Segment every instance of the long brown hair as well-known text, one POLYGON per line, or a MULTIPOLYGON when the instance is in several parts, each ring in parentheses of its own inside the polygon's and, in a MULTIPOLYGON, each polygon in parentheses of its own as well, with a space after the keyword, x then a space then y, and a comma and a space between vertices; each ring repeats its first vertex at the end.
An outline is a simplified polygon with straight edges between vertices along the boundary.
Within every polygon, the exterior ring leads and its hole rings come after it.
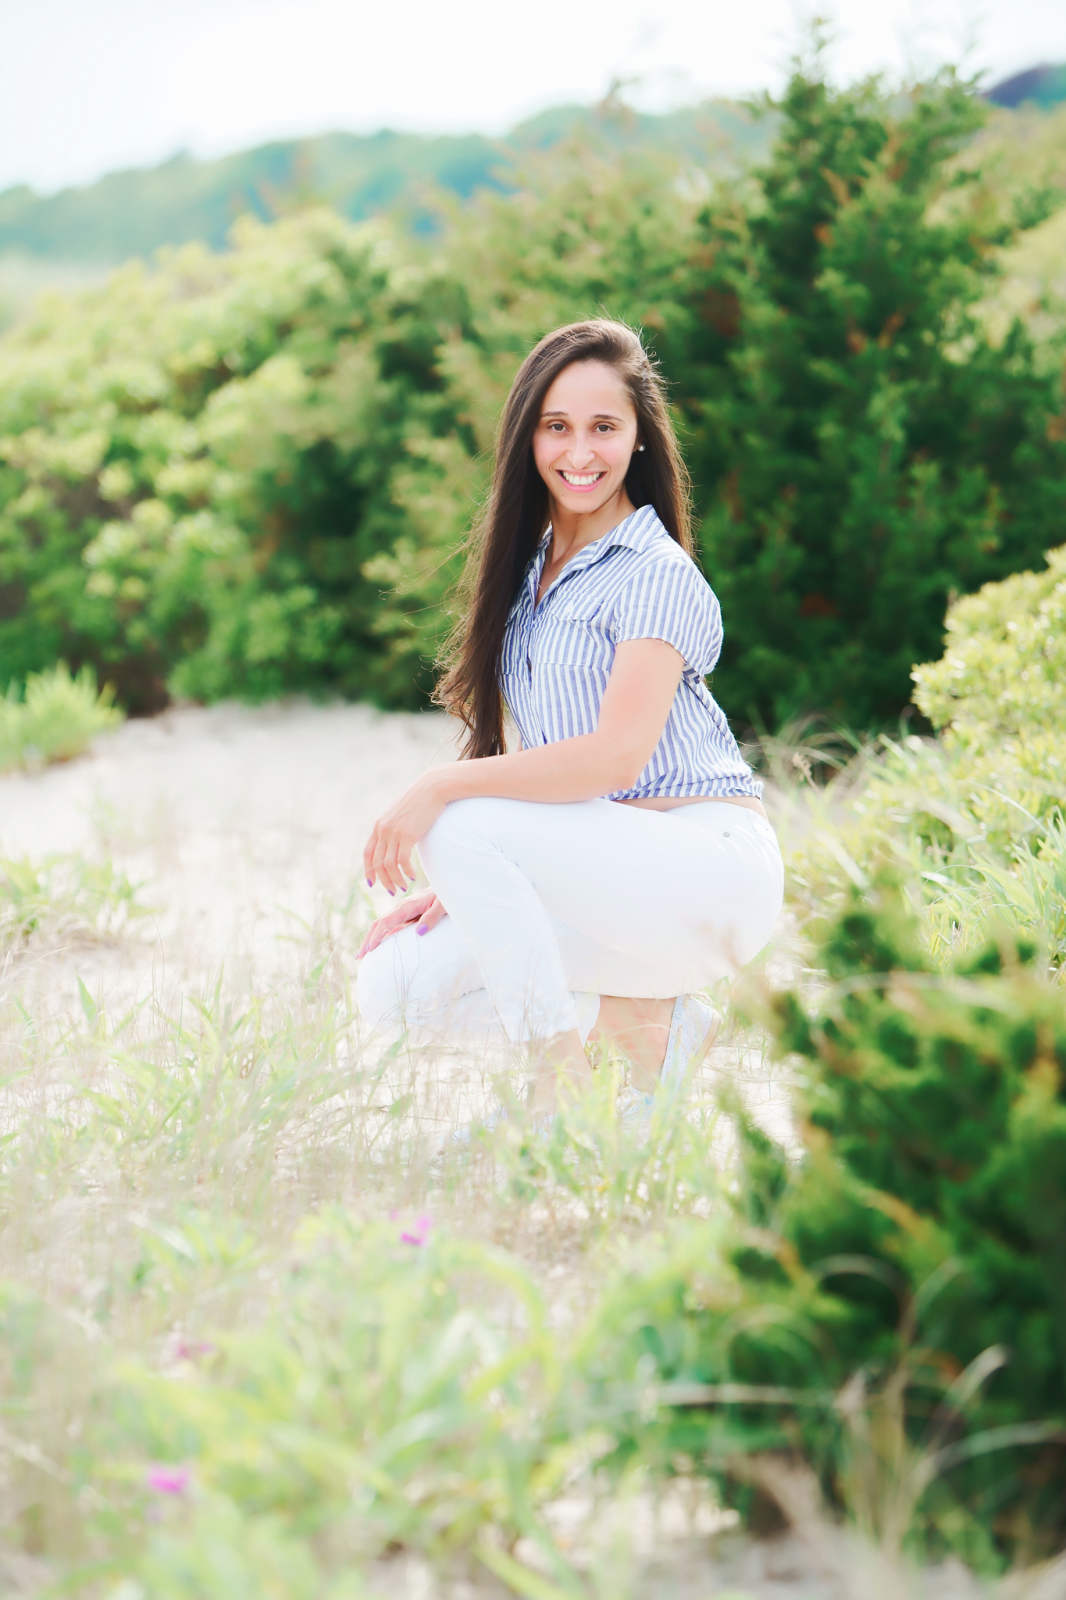
POLYGON ((518 371, 504 407, 496 443, 494 472, 486 508, 474 532, 462 588, 468 598, 464 616, 445 647, 442 676, 433 699, 465 723, 464 759, 503 753, 503 704, 498 677, 506 620, 526 568, 548 524, 548 493, 533 461, 532 442, 545 394, 557 375, 573 362, 597 360, 613 367, 626 385, 637 416, 638 436, 646 449, 633 455, 624 485, 634 507, 651 503, 668 532, 691 555, 690 483, 670 421, 663 381, 636 332, 620 322, 598 319, 564 326, 545 335, 526 357, 518 371))

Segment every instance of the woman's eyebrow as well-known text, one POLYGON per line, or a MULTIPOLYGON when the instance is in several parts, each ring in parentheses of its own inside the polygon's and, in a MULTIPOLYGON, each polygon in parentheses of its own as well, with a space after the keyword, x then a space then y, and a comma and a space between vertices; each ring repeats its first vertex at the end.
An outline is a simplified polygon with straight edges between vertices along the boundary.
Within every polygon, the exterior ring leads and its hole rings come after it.
MULTIPOLYGON (((618 422, 623 419, 615 414, 607 413, 598 413, 593 416, 592 420, 608 420, 618 422)), ((542 411, 541 418, 556 417, 566 418, 570 415, 564 410, 542 411)))

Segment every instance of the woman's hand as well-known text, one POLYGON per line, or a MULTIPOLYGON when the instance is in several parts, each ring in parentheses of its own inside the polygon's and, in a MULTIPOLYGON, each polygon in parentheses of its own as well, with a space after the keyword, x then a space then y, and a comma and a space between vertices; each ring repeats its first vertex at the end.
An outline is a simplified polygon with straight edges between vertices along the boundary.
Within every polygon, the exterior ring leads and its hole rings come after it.
POLYGON ((368 888, 379 880, 390 894, 407 889, 416 876, 412 855, 415 845, 423 838, 447 804, 440 793, 433 773, 418 779, 376 823, 364 850, 364 864, 368 888))
POLYGON ((427 932, 438 924, 446 915, 445 909, 438 898, 430 891, 401 904, 373 923, 355 958, 359 959, 378 947, 384 940, 404 927, 416 923, 420 932, 427 932))

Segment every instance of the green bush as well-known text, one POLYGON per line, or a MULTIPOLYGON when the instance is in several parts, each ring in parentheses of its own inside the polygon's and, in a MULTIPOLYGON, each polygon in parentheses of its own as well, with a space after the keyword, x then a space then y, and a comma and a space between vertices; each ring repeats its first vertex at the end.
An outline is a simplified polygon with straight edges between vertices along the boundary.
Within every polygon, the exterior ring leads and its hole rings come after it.
POLYGON ((662 1449, 720 1469, 754 1451, 815 1465, 826 1491, 882 1538, 952 1545, 980 1564, 997 1564, 1010 1552, 1058 1549, 1066 1532, 1061 1486, 1066 1465, 1066 1282, 1061 1265, 1066 1223, 1066 1024, 1061 991, 1048 984, 1032 950, 1009 934, 944 973, 935 971, 894 887, 877 896, 860 896, 826 927, 816 954, 825 981, 814 999, 788 989, 772 1002, 777 1046, 798 1064, 802 1159, 797 1161, 740 1114, 745 1155, 739 1203, 745 1230, 722 1246, 731 1270, 672 1279, 660 1263, 653 1283, 631 1286, 633 1314, 601 1352, 602 1373, 632 1371, 635 1349, 646 1375, 688 1390, 688 1404, 665 1419, 662 1449))
MULTIPOLYGON (((153 271, 134 264, 72 301, 51 298, 0 344, 0 653, 6 672, 21 677, 61 658, 93 665, 132 709, 153 709, 172 691, 209 699, 231 693, 258 700, 289 690, 383 691, 374 674, 379 590, 361 575, 364 562, 396 539, 403 522, 390 497, 390 473, 405 454, 404 434, 433 402, 432 346, 418 329, 433 287, 423 280, 413 298, 385 234, 316 210, 266 227, 244 221, 225 257, 193 246, 162 256, 153 271)), ((418 698, 413 686, 392 680, 385 691, 395 703, 418 698)), ((439 322, 448 307, 433 303, 439 322)))
POLYGON ((71 759, 85 751, 97 733, 118 725, 124 718, 114 704, 110 687, 98 692, 95 675, 88 666, 73 677, 63 662, 52 670, 30 675, 23 687, 13 683, 0 701, 0 771, 71 759))
POLYGON ((945 962, 984 943, 997 923, 1008 921, 1039 943, 1050 963, 1060 968, 1066 960, 1066 833, 1061 808, 1061 790, 1054 793, 1045 777, 1026 770, 1015 753, 993 745, 987 750, 946 748, 943 741, 909 735, 898 739, 881 738, 821 788, 809 788, 789 851, 789 891, 793 909, 801 919, 842 905, 856 887, 865 888, 881 869, 890 868, 905 886, 903 891, 920 920, 931 958, 945 962))
POLYGON ((911 663, 935 653, 948 596, 1038 561, 1066 509, 1061 379, 1019 321, 994 339, 982 321, 981 305, 997 275, 1002 248, 1041 215, 1041 201, 1024 190, 1007 201, 987 194, 979 167, 957 159, 982 116, 969 86, 945 76, 918 89, 902 107, 868 84, 836 92, 815 73, 795 75, 784 96, 781 132, 755 190, 708 204, 690 247, 686 297, 694 315, 685 348, 668 356, 667 369, 681 376, 692 463, 704 512, 701 537, 707 569, 722 598, 728 633, 719 680, 724 704, 773 728, 812 710, 850 727, 870 729, 895 719, 907 701, 911 663))
POLYGON ((1050 551, 1043 571, 1020 573, 956 601, 947 611, 945 652, 938 662, 914 668, 915 702, 943 735, 946 748, 968 750, 987 760, 995 751, 1011 757, 1052 805, 1066 799, 1066 750, 1061 733, 1066 724, 1066 546, 1050 551))
POLYGON ((914 668, 916 703, 940 731, 938 739, 883 737, 817 792, 809 791, 811 819, 820 813, 821 825, 802 828, 789 861, 794 903, 808 909, 838 904, 854 884, 865 884, 880 866, 892 866, 921 916, 930 951, 937 958, 981 945, 996 922, 1006 920, 1035 939, 1056 968, 1066 963, 1066 655, 1066 550, 1053 550, 1042 572, 1021 573, 958 600, 947 610, 947 646, 940 661, 914 668))

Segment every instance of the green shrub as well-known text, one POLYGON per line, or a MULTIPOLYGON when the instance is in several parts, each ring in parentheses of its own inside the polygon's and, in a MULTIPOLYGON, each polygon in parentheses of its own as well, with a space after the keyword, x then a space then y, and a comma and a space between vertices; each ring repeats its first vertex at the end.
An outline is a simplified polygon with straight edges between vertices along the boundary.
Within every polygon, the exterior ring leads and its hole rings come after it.
POLYGON ((865 888, 882 869, 894 871, 921 923, 931 958, 948 962, 959 952, 980 947, 997 924, 1006 920, 1032 937, 1055 967, 1066 963, 1066 833, 1061 812, 1061 793, 1021 763, 1017 753, 994 744, 987 749, 948 747, 944 741, 908 735, 898 739, 881 738, 821 787, 807 789, 788 848, 788 887, 792 910, 802 919, 842 906, 856 886, 865 888))
MULTIPOLYGON (((716 1467, 748 1451, 768 1451, 817 1466, 826 1491, 882 1537, 952 1544, 978 1563, 995 1564, 1011 1551, 1059 1548, 1066 1533, 1061 1487, 1066 1466, 1066 1285, 1061 1247, 1066 1231, 1066 1024, 1061 991, 1048 985, 1031 948, 1008 935, 942 973, 935 971, 895 888, 854 901, 826 926, 815 955, 825 980, 814 1000, 791 989, 774 998, 772 1023, 779 1048, 798 1064, 802 1159, 798 1162, 741 1115, 745 1155, 740 1207, 746 1230, 722 1247, 732 1270, 678 1282, 658 1267, 654 1284, 631 1287, 634 1306, 645 1296, 645 1315, 616 1336, 639 1348, 647 1374, 690 1389, 689 1406, 668 1418, 662 1446, 716 1467), (723 1384, 745 1385, 732 1400, 723 1384)), ((633 1359, 615 1344, 604 1347, 602 1371, 625 1371, 633 1359)))
POLYGON ((814 711, 852 728, 884 727, 907 703, 911 664, 934 653, 949 595, 1033 564, 1066 512, 1066 447, 1062 425, 1061 358, 1053 367, 1020 322, 993 338, 982 321, 981 303, 998 274, 1001 249, 1041 215, 1044 202, 1024 189, 990 195, 978 165, 957 159, 983 115, 969 86, 946 75, 893 102, 873 83, 834 91, 816 70, 795 75, 784 94, 780 134, 755 188, 708 204, 690 247, 685 296, 694 315, 681 350, 667 354, 667 371, 680 377, 692 464, 704 509, 701 538, 707 569, 721 595, 728 632, 719 678, 724 704, 772 728, 814 711))
POLYGON ((947 611, 945 652, 939 661, 914 668, 915 702, 942 734, 947 748, 971 750, 986 760, 996 751, 1014 760, 1051 802, 1066 800, 1066 746, 1062 737, 1066 722, 1066 546, 1049 551, 1043 571, 1020 573, 957 600, 947 611))
POLYGON ((85 751, 97 733, 118 725, 124 718, 114 704, 110 686, 99 692, 92 668, 85 667, 73 677, 63 662, 52 670, 30 675, 24 686, 12 685, 0 702, 0 771, 71 759, 85 751))
MULTIPOLYGON (((172 691, 210 699, 231 693, 255 700, 302 688, 373 694, 379 591, 361 575, 364 562, 394 541, 403 523, 390 498, 389 474, 404 454, 404 435, 433 403, 432 344, 420 332, 422 281, 411 303, 387 236, 377 227, 353 227, 322 209, 271 225, 238 224, 228 255, 191 247, 162 255, 151 271, 135 263, 73 300, 47 299, 0 344, 0 657, 17 677, 62 659, 91 663, 132 709, 155 709, 172 691)), ((387 690, 394 701, 412 703, 417 691, 392 679, 387 690)))
POLYGON ((1034 938, 1057 967, 1066 962, 1066 657, 1066 550, 1051 551, 1044 571, 1016 575, 955 601, 946 613, 947 646, 940 661, 914 668, 917 704, 940 731, 938 739, 883 737, 818 791, 808 790, 809 817, 791 852, 790 875, 794 903, 808 909, 828 907, 887 864, 899 875, 923 920, 931 951, 945 955, 983 943, 993 922, 1007 921, 1034 938))

